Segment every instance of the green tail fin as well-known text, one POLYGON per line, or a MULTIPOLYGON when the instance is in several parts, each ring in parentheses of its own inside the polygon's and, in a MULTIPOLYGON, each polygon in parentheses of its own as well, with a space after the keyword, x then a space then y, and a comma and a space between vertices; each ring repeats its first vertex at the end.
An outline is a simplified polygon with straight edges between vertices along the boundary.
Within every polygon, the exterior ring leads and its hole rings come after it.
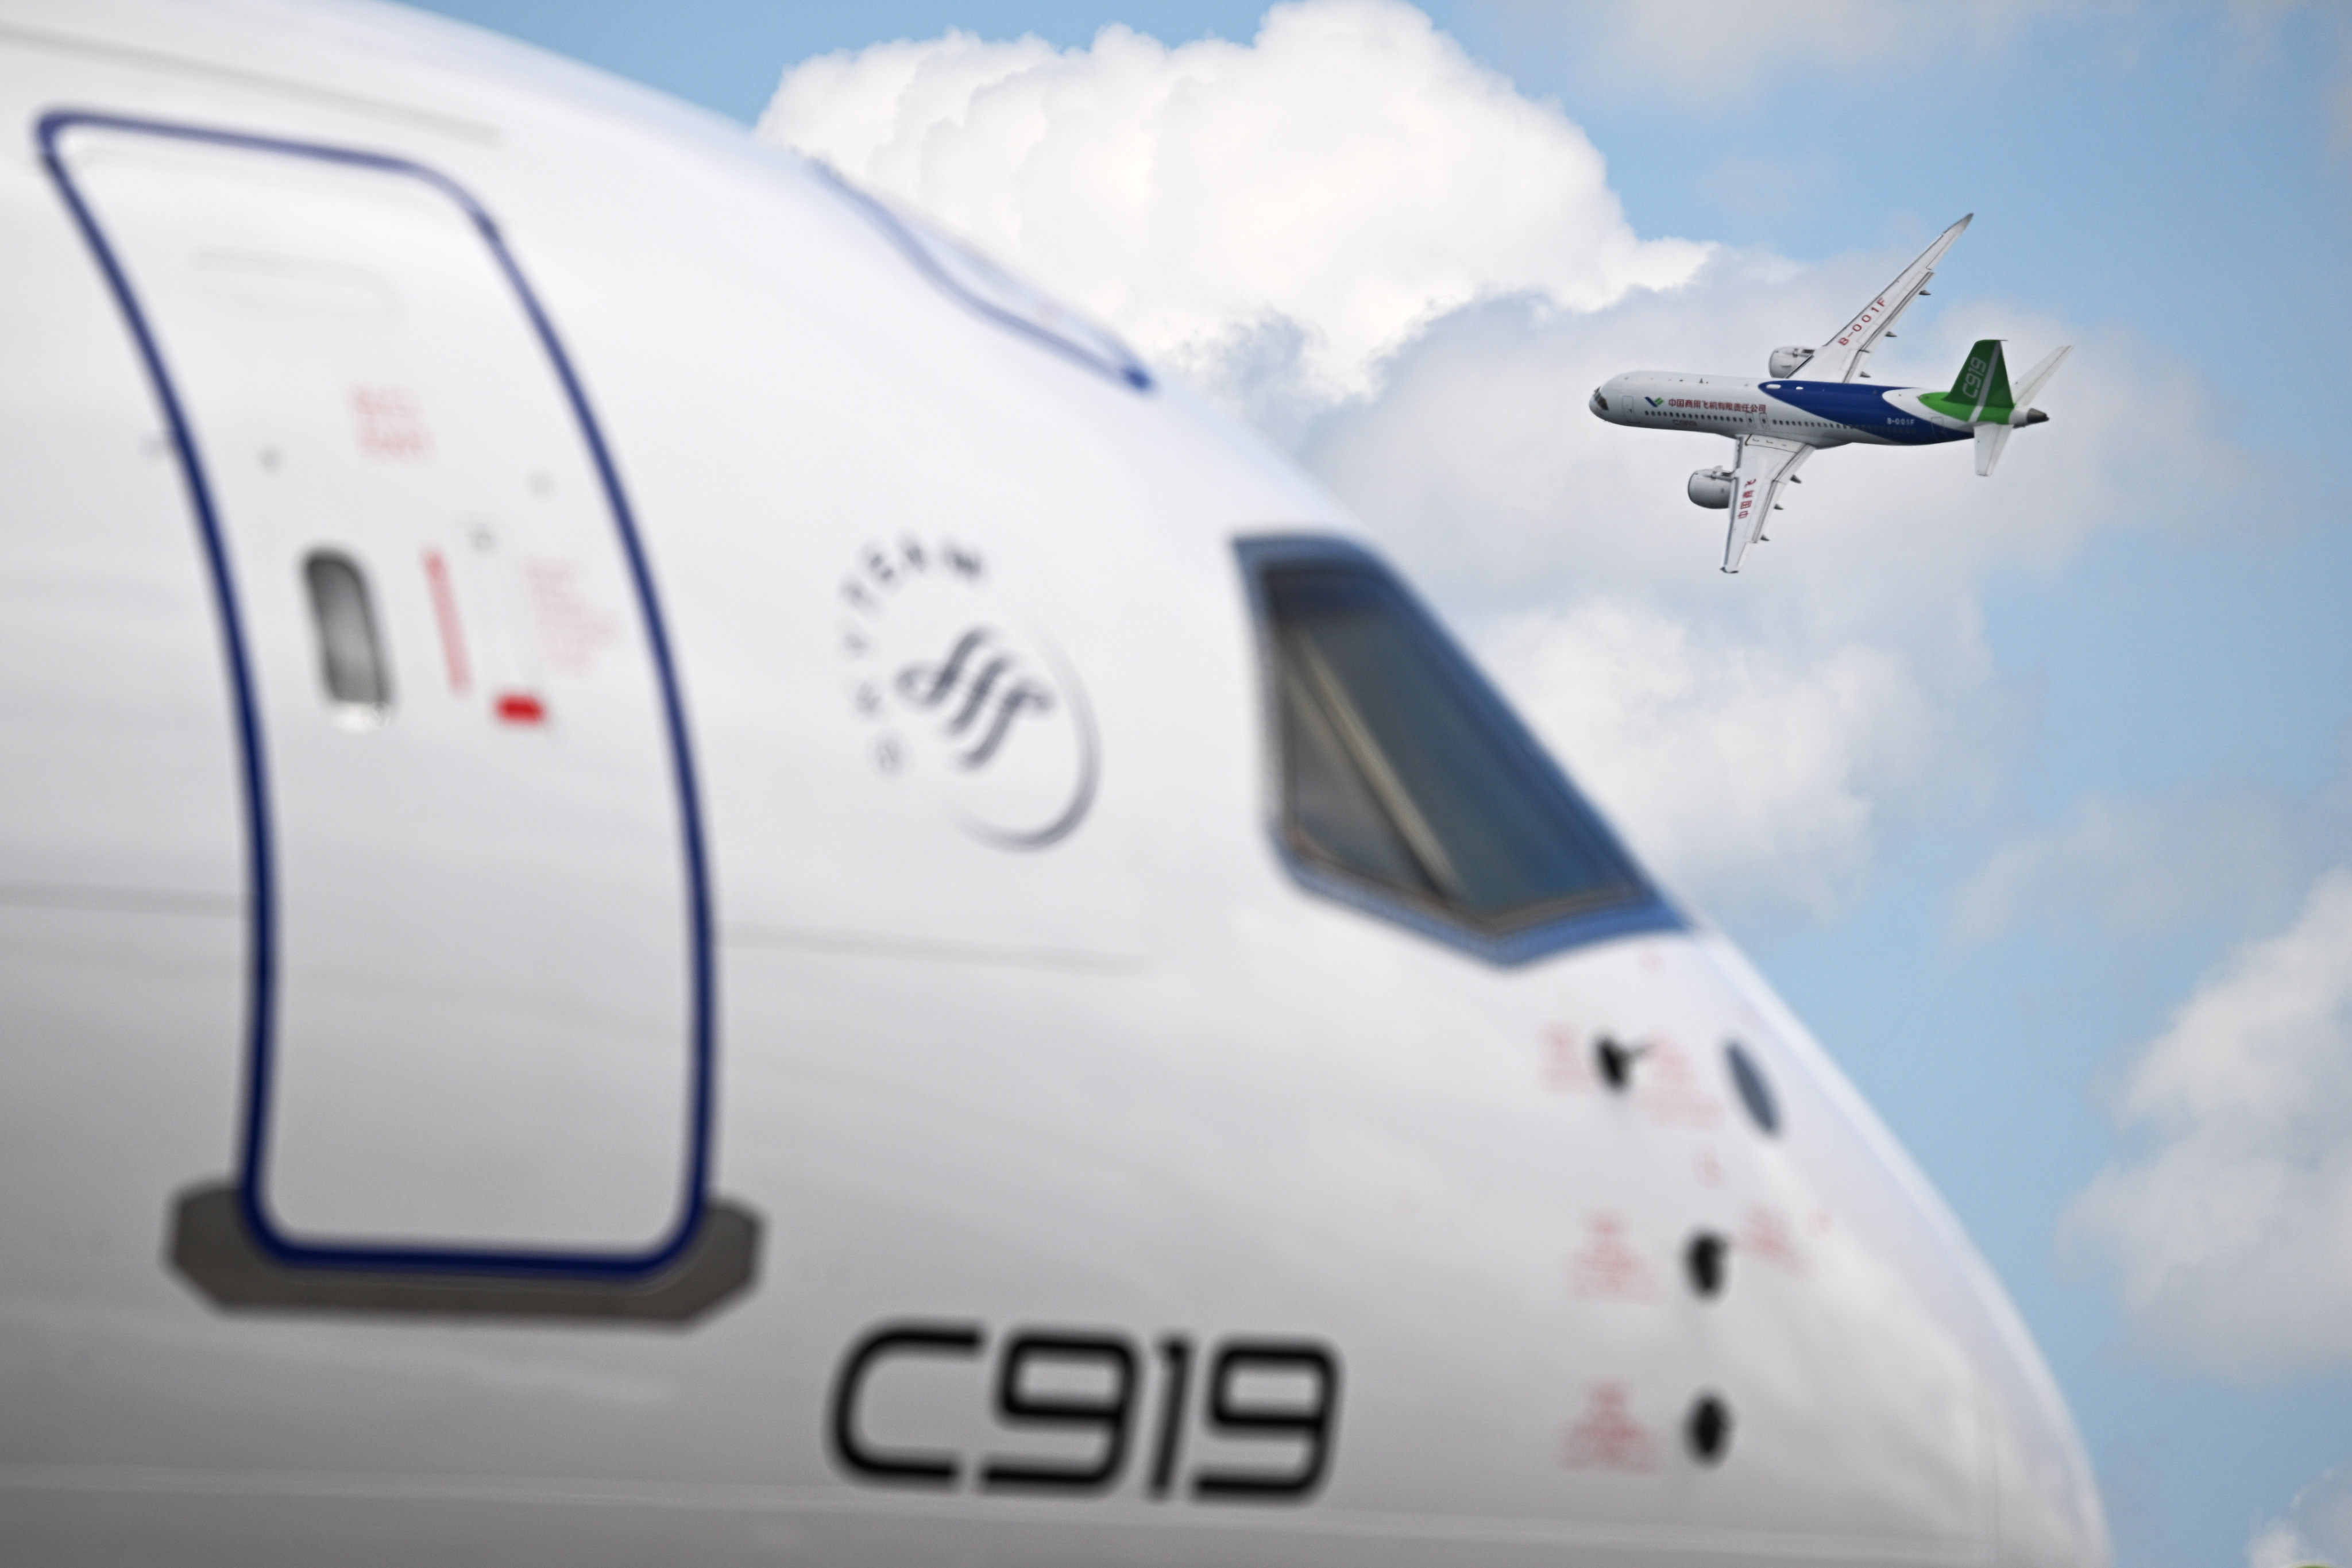
POLYGON ((1940 402, 1944 410, 1969 420, 2006 420, 2014 408, 2014 400, 2007 374, 2000 340, 1979 340, 1973 347, 1951 389, 1940 402))

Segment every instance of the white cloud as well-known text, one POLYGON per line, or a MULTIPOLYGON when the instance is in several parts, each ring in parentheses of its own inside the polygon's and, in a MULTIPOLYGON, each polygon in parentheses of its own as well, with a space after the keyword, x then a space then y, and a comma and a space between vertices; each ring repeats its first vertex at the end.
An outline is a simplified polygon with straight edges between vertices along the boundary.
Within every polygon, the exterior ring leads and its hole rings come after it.
POLYGON ((1557 108, 1525 99, 1401 0, 1307 0, 1270 9, 1252 46, 1207 39, 1172 48, 1114 25, 1087 47, 1058 52, 1036 38, 994 44, 961 33, 818 58, 789 68, 759 128, 762 136, 828 161, 856 180, 910 204, 1127 331, 1145 352, 1211 382, 1230 351, 1286 344, 1312 386, 1328 394, 1364 391, 1376 361, 1435 316, 1475 299, 1523 289, 1579 309, 1686 279, 1705 252, 1681 240, 1640 240, 1626 223, 1598 151, 1557 108))
POLYGON ((2099 528, 2137 524, 2147 473, 2166 473, 2172 506, 2231 480, 2232 461, 2204 431, 2205 393, 2179 367, 2122 336, 2090 340, 1997 301, 1967 299, 1958 264, 1874 366, 1884 378, 1944 382, 1975 337, 2007 333, 2022 355, 2071 337, 2083 344, 2045 402, 2056 421, 2013 442, 1995 480, 1975 479, 1967 450, 1835 452, 1814 463, 1743 576, 1717 574, 1725 514, 1692 508, 1682 492, 1688 470, 1724 460, 1727 442, 1612 429, 1586 412, 1589 389, 1615 371, 1658 366, 1757 374, 1774 344, 1816 341, 1897 271, 1912 245, 1807 268, 1771 255, 1639 237, 1626 222, 1598 152, 1557 106, 1528 100, 1400 0, 1307 0, 1270 9, 1255 42, 1164 45, 1116 26, 1078 50, 950 35, 816 58, 788 69, 761 130, 934 216, 1085 306, 1291 447, 1348 501, 1516 691, 1642 852, 1705 905, 1826 915, 1863 885, 1889 824, 1955 799, 1985 775, 2002 717, 1979 631, 1981 590, 1996 574, 2054 570, 2099 528))
POLYGON ((2266 790, 2187 791, 2134 800, 2091 795, 2075 801, 2065 822, 2021 836, 2000 847, 1955 899, 1954 935, 1963 942, 1988 941, 2020 928, 2077 931, 2088 921, 2106 933, 2141 939, 2221 921, 2236 931, 2276 924, 2286 917, 2321 868, 2352 859, 2352 779, 2340 779, 2319 794, 2297 796, 2266 790))
POLYGON ((2204 395, 2187 375, 2125 337, 2088 338, 1951 287, 1943 315, 1913 322, 1879 368, 1890 379, 1941 382, 1977 334, 2007 333, 2026 352, 2074 337, 2083 345, 2045 399, 2054 421, 2018 437, 1993 479, 1976 478, 1968 449, 1834 451, 1811 463, 1739 577, 1717 574, 1726 514, 1690 506, 1682 490, 1690 469, 1726 461, 1730 443, 1711 437, 1643 434, 1601 426, 1584 408, 1591 388, 1613 372, 1650 365, 1757 372, 1772 344, 1812 337, 1810 322, 1835 321, 1908 258, 1897 252, 1802 269, 1771 258, 1724 252, 1675 292, 1637 294, 1598 312, 1569 312, 1525 297, 1468 307, 1443 318, 1390 361, 1380 395, 1327 412, 1301 441, 1302 453, 1467 634, 1646 858, 1718 914, 1829 913, 1863 887, 1889 829, 1990 789, 2013 726, 2014 693, 1997 682, 1980 632, 1988 583, 2056 570, 2101 529, 2147 526, 2147 473, 2177 476, 2171 504, 2195 504, 2241 468, 2199 425, 2204 395), (2143 416, 2150 392, 2192 412, 2158 429, 2143 416))
POLYGON ((1465 308, 1435 322, 1391 361, 1380 395, 1335 409, 1301 443, 1307 460, 1385 530, 1414 543, 1444 542, 1430 563, 1475 603, 1551 602, 1574 584, 1642 584, 1706 612, 1797 627, 1863 629, 1955 652, 1973 636, 1978 592, 1993 572, 2042 573, 2062 565, 2100 528, 2144 523, 2150 472, 2167 474, 2166 506, 2185 510, 2233 485, 2245 467, 2206 431, 2218 423, 2210 395, 2185 369, 2123 334, 2086 334, 1939 280, 1937 314, 1906 317, 1900 342, 1873 362, 1880 380, 1945 384, 1976 337, 2005 336, 2024 361, 2063 341, 2079 347, 2041 402, 2054 411, 2053 424, 2019 435, 1991 480, 1977 479, 1964 443, 1910 452, 1864 447, 1828 452, 1808 467, 1750 571, 1730 585, 1707 573, 1720 556, 1724 515, 1690 506, 1682 487, 1690 469, 1726 461, 1731 444, 1717 437, 1625 431, 1600 424, 1585 408, 1591 388, 1612 373, 1637 368, 1677 368, 1758 375, 1773 344, 1816 340, 1909 259, 1902 250, 1802 268, 1769 257, 1721 252, 1686 285, 1670 293, 1640 292, 1602 311, 1566 311, 1526 296, 1465 308), (2152 403, 2176 416, 2159 426, 2145 416, 2152 403))
POLYGON ((2246 943, 2200 985, 2164 1034, 2147 1047, 2126 1079, 2116 1112, 2123 1130, 2144 1142, 2105 1167, 2069 1209, 2067 1233, 2116 1267, 2124 1304, 2147 1339, 2189 1364, 2236 1376, 2264 1377, 2352 1365, 2352 869, 2335 868, 2315 882, 2299 917, 2283 934, 2246 943))
POLYGON ((2247 1546, 2247 1568, 2303 1568, 2308 1564, 2328 1564, 2332 1568, 2352 1568, 2352 1463, 2326 1472, 2298 1493, 2285 1514, 2258 1529, 2247 1546))
POLYGON ((1863 642, 1795 651, 1706 638, 1692 623, 1640 604, 1594 597, 1560 615, 1527 615, 1503 622, 1486 640, 1490 656, 1564 761, 1667 881, 1743 905, 1791 903, 1818 915, 1834 911, 1863 875, 1881 786, 1910 777, 1928 752, 1937 718, 1906 659, 1863 642))

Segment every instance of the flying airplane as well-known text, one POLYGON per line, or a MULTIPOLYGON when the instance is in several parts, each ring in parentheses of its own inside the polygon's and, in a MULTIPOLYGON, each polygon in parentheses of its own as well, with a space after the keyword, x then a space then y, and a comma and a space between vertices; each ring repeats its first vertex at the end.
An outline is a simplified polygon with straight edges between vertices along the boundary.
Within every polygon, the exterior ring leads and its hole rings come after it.
POLYGON ((1990 477, 2014 429, 2048 421, 2032 404, 2072 349, 2058 347, 2011 387, 2000 339, 1976 342, 1949 391, 1858 385, 1869 377, 1863 365, 1912 300, 1925 294, 1936 264, 1973 219, 1971 213, 1955 223, 1819 349, 1788 345, 1771 351, 1768 381, 1661 372, 1632 372, 1612 377, 1594 391, 1588 406, 1598 417, 1618 426, 1726 435, 1735 442, 1732 464, 1694 471, 1685 489, 1694 504, 1729 511, 1722 572, 1735 574, 1748 546, 1759 539, 1785 486, 1801 482, 1797 472, 1818 449, 1845 445, 1919 446, 1973 439, 1977 474, 1990 477))
POLYGON ((13 0, 0 10, 0 1561, 78 1564, 1425 1563, 2099 1564, 2106 1537, 2081 1443, 2042 1359, 1984 1260, 1852 1084, 1728 941, 1649 877, 1332 497, 1083 318, 921 220, 698 111, 479 32, 386 6, 261 0, 13 0))

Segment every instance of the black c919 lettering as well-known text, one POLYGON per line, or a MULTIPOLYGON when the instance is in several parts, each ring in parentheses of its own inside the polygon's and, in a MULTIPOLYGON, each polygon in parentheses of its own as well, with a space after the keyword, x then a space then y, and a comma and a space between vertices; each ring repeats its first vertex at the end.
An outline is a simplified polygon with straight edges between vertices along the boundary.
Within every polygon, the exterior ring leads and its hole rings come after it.
POLYGON ((828 1431, 835 1460, 852 1474, 870 1482, 952 1487, 959 1474, 958 1458, 952 1453, 880 1449, 867 1444, 859 1428, 858 1411, 866 1381, 878 1363, 893 1356, 916 1354, 976 1356, 983 1344, 983 1331, 977 1324, 887 1323, 869 1331, 852 1346, 836 1371, 830 1403, 828 1431))
MULTIPOLYGON (((992 1415, 1005 1429, 1091 1436, 1092 1451, 1044 1456, 992 1451, 976 1467, 980 1489, 1099 1496, 1120 1485, 1155 1369, 1131 1339, 1113 1331, 1024 1328, 1004 1338, 995 1352, 992 1415)), ((1328 1477, 1336 1446, 1340 1378, 1339 1358, 1330 1347, 1309 1340, 1234 1338, 1217 1343, 1206 1360, 1200 1424, 1206 1436, 1232 1443, 1279 1442, 1295 1446, 1296 1458, 1266 1468, 1218 1464, 1197 1468, 1190 1478, 1189 1496, 1205 1501, 1299 1502, 1312 1497, 1328 1477)), ((977 1360, 988 1345, 987 1330, 977 1322, 905 1321, 879 1324, 851 1343, 835 1370, 826 1417, 830 1451, 838 1468, 859 1483, 954 1489, 966 1476, 964 1455, 950 1448, 880 1445, 866 1433, 861 1407, 870 1384, 892 1359, 915 1356, 977 1360)), ((1162 1500, 1176 1491, 1191 1401, 1192 1342, 1172 1332, 1158 1340, 1156 1418, 1150 1422, 1143 1484, 1146 1496, 1162 1500)))
POLYGON ((1195 1496, 1272 1500, 1307 1497, 1319 1485, 1328 1463, 1339 1398, 1339 1364, 1327 1349, 1310 1342, 1232 1341, 1220 1347, 1208 1377, 1208 1417, 1212 1430, 1229 1436, 1296 1437, 1301 1445, 1297 1465, 1291 1471, 1202 1470, 1192 1480, 1195 1496), (1235 1384, 1251 1373, 1306 1373, 1311 1390, 1303 1401, 1264 1404, 1244 1401, 1235 1384))
POLYGON ((1136 1388, 1136 1354, 1125 1340, 1112 1335, 1040 1332, 1024 1332, 1007 1341, 998 1362, 996 1413, 1004 1424, 1101 1431, 1101 1447, 1093 1463, 1082 1464, 992 1458, 982 1473, 986 1488, 1019 1487, 1097 1491, 1115 1484, 1125 1459, 1136 1388), (1033 1363, 1055 1362, 1102 1366, 1112 1374, 1107 1396, 1038 1394, 1028 1387, 1024 1373, 1033 1363))

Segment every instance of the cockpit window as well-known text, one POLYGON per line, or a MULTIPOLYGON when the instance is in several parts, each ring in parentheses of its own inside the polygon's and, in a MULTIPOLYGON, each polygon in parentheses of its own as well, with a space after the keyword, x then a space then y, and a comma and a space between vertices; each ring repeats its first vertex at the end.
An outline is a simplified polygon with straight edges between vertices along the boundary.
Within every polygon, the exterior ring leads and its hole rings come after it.
POLYGON ((1552 942, 1519 940, 1539 929, 1603 915, 1609 929, 1676 923, 1612 837, 1461 652, 1393 577, 1365 553, 1334 541, 1250 541, 1243 546, 1263 621, 1279 772, 1277 837, 1301 880, 1480 948, 1510 947, 1488 956, 1520 958, 1583 938, 1587 931, 1560 930, 1552 942))

